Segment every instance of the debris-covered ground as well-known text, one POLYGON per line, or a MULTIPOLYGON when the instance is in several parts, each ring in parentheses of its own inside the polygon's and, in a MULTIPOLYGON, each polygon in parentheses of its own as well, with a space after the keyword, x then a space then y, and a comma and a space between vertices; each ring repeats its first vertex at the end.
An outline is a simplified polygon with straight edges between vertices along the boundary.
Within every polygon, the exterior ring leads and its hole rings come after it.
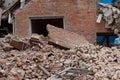
MULTIPOLYGON (((73 48, 70 48, 60 47, 61 45, 58 44, 54 45, 49 44, 49 40, 51 43, 50 36, 44 37, 41 35, 39 35, 35 34, 30 37, 26 38, 21 38, 16 36, 8 35, 5 38, 1 39, 0 40, 0 80, 119 80, 120 78, 120 51, 118 50, 113 50, 110 48, 100 46, 91 44, 90 43, 82 44, 73 48), (56 45, 59 45, 59 46, 56 47, 56 45)), ((70 45, 72 43, 71 41, 70 45)))

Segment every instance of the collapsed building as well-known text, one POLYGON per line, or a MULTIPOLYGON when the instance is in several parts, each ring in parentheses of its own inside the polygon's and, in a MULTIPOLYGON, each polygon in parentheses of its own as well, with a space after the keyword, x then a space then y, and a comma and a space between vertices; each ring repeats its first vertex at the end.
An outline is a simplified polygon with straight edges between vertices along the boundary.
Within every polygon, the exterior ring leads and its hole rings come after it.
POLYGON ((112 49, 108 47, 105 47, 97 45, 90 44, 85 38, 73 32, 72 32, 62 29, 56 27, 51 25, 47 25, 47 29, 49 32, 48 37, 44 37, 43 35, 33 34, 32 36, 24 38, 18 37, 19 36, 9 35, 5 36, 5 38, 0 39, 0 67, 0 80, 119 80, 120 78, 120 50, 112 49), (59 33, 62 36, 58 36, 59 33), (56 35, 52 35, 55 34, 56 32, 56 35))
POLYGON ((101 0, 95 1, 97 0, 58 0, 13 0, 15 1, 9 0, 1 0, 0 5, 1 3, 1 18, 0 37, 5 37, 0 39, 0 80, 120 80, 120 45, 118 49, 115 47, 110 48, 108 47, 100 46, 101 45, 112 46, 115 39, 119 34, 119 0, 101 0), (95 43, 100 44, 100 45, 90 44, 95 43))
MULTIPOLYGON (((12 34, 15 34, 21 36, 28 36, 32 35, 32 33, 42 34, 46 36, 49 34, 47 30, 46 29, 46 25, 49 24, 56 26, 63 29, 78 33, 79 34, 85 36, 88 41, 92 43, 96 43, 97 42, 99 44, 110 46, 112 45, 114 40, 116 37, 116 36, 112 30, 107 26, 106 28, 106 21, 103 20, 99 23, 96 22, 97 18, 97 14, 99 17, 99 8, 101 8, 99 4, 100 3, 109 4, 113 5, 113 3, 116 8, 119 8, 119 0, 114 1, 112 0, 88 0, 90 1, 84 0, 85 1, 77 0, 69 0, 65 1, 53 0, 25 0, 27 1, 24 7, 21 9, 20 8, 14 9, 13 8, 15 8, 18 6, 12 6, 12 10, 13 10, 12 15, 13 17, 11 18, 14 18, 12 24, 8 25, 9 26, 11 25, 10 29, 12 34)), ((18 4, 20 5, 20 1, 18 0, 17 0, 18 4)), ((10 16, 9 14, 8 17, 10 16)))

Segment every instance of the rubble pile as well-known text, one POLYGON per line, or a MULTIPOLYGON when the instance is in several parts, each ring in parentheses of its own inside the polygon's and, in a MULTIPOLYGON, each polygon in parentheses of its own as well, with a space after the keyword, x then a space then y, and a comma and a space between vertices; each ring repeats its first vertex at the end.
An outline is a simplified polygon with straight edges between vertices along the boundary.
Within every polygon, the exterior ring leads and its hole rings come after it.
POLYGON ((120 0, 115 0, 114 4, 113 2, 113 6, 114 6, 119 9, 120 9, 120 0))
POLYGON ((105 27, 107 28, 111 28, 112 30, 116 29, 119 25, 120 19, 120 12, 119 8, 114 7, 113 5, 107 4, 99 3, 102 7, 100 9, 101 13, 102 11, 103 17, 103 18, 106 22, 105 27))
POLYGON ((114 4, 109 4, 99 3, 100 7, 101 6, 98 13, 98 17, 96 22, 98 23, 102 22, 101 21, 103 17, 103 20, 105 20, 105 28, 109 29, 115 32, 113 33, 116 34, 118 36, 120 36, 119 33, 120 19, 120 8, 119 3, 120 5, 120 0, 115 0, 114 4))
MULTIPOLYGON (((22 38, 15 36, 8 35, 0 41, 0 80, 119 80, 120 78, 120 51, 118 50, 112 50, 111 48, 94 45, 89 43, 78 45, 73 48, 61 48, 55 46, 58 45, 62 46, 62 45, 62 44, 53 43, 57 45, 53 45, 49 44, 50 38, 50 36, 45 37, 41 35, 34 34, 30 37, 26 38, 22 38), (18 46, 21 45, 23 46, 18 46)), ((61 39, 56 36, 58 41, 60 39, 61 39)), ((67 47, 65 46, 63 45, 64 47, 67 47)), ((52 38, 55 40, 53 37, 52 38)))
MULTIPOLYGON (((45 38, 46 41, 41 41, 42 40, 41 37, 43 38, 43 36, 39 36, 39 39, 41 42, 30 43, 31 46, 25 50, 18 50, 12 46, 12 47, 11 51, 4 51, 4 47, 1 46, 0 55, 0 79, 3 80, 48 80, 46 79, 53 75, 58 75, 58 73, 68 68, 72 67, 78 69, 85 69, 94 73, 95 74, 90 75, 84 74, 84 76, 82 76, 82 80, 118 80, 120 79, 120 56, 120 51, 118 50, 113 50, 107 47, 95 46, 91 44, 85 45, 84 44, 78 47, 76 47, 73 49, 67 50, 56 48, 54 46, 47 44, 47 40, 49 40, 45 38)), ((75 78, 70 78, 70 80, 81 80, 80 75, 80 77, 76 76, 75 78)), ((0 42, 7 42, 7 39, 2 39, 4 40, 0 42)), ((55 78, 57 79, 47 79, 50 80, 59 80, 59 78, 55 78)), ((32 38, 31 38, 32 40, 34 39, 32 38)), ((74 73, 76 72, 75 70, 74 73)))

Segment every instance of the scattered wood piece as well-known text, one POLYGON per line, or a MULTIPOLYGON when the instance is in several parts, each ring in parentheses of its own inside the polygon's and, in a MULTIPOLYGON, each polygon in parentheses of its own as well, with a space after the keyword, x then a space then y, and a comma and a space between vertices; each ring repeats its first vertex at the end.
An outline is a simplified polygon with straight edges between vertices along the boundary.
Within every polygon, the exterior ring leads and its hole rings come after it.
POLYGON ((70 80, 76 78, 77 77, 81 78, 82 76, 83 78, 88 75, 94 75, 94 73, 93 72, 86 69, 77 69, 75 68, 72 67, 68 68, 60 72, 55 75, 54 75, 47 79, 48 80, 55 79, 55 80, 59 79, 64 78, 65 80, 69 78, 70 80))
POLYGON ((39 67, 46 75, 47 73, 48 78, 51 74, 42 66, 40 64, 39 67))

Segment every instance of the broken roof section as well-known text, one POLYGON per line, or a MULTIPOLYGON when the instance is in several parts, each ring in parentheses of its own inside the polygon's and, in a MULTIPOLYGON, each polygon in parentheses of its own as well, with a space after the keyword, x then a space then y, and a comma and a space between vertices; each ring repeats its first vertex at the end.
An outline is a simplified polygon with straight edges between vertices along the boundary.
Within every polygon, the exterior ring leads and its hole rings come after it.
POLYGON ((10 4, 9 2, 9 4, 4 6, 5 12, 3 14, 8 11, 9 11, 16 6, 19 2, 19 0, 14 0, 13 2, 12 0, 10 4))
POLYGON ((3 15, 2 19, 9 17, 8 16, 8 12, 12 12, 17 5, 19 4, 19 0, 16 0, 12 1, 9 5, 5 5, 3 8, 3 10, 2 15, 3 15))
MULTIPOLYGON (((3 9, 2 16, 3 14, 2 19, 6 19, 8 17, 8 13, 11 12, 13 12, 20 7, 20 0, 1 0, 0 2, 2 7, 1 8, 3 9)), ((24 0, 26 1, 26 3, 31 0, 24 0)))

